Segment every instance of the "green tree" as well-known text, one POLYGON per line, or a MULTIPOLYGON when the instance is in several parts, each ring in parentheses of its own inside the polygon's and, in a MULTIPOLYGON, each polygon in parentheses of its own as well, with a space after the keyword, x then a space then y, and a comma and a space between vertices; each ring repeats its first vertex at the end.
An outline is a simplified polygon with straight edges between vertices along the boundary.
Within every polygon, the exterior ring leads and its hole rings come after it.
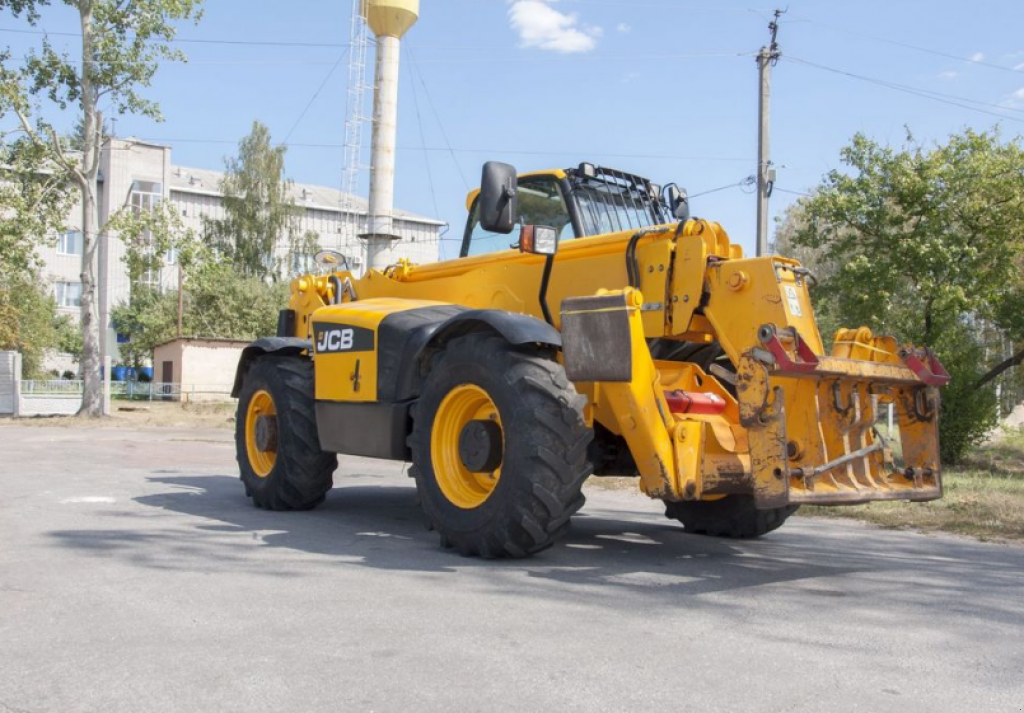
POLYGON ((62 333, 58 330, 64 322, 57 315, 55 301, 46 286, 33 276, 19 276, 0 284, 0 351, 13 350, 22 353, 23 377, 30 379, 43 378, 42 364, 46 351, 59 348, 62 333))
MULTIPOLYGON (((100 104, 109 104, 117 114, 137 114, 160 120, 159 105, 138 93, 140 88, 149 86, 160 61, 184 59, 182 53, 169 47, 176 33, 174 22, 199 17, 200 0, 60 0, 78 15, 81 34, 80 55, 75 59, 55 48, 44 34, 39 50, 30 50, 19 69, 0 66, 0 112, 16 114, 21 129, 50 163, 60 168, 79 191, 83 250, 81 277, 82 289, 80 320, 83 336, 82 366, 84 390, 81 414, 98 417, 102 411, 100 329, 96 281, 98 272, 97 237, 103 230, 98 224, 97 189, 103 119, 100 104), (33 117, 33 103, 43 98, 62 111, 73 105, 82 121, 83 142, 81 152, 67 152, 65 142, 42 116, 33 117)), ((40 23, 42 11, 51 5, 50 0, 0 0, 0 10, 35 27, 40 23)))
POLYGON ((166 256, 173 252, 176 256, 176 264, 187 270, 201 259, 211 258, 194 230, 185 225, 179 213, 172 204, 162 202, 151 210, 141 210, 133 207, 121 209, 109 217, 107 229, 116 232, 125 246, 124 259, 132 291, 143 286, 146 276, 160 271, 167 266, 166 256))
POLYGON ((205 220, 206 240, 221 255, 230 259, 239 274, 276 282, 290 266, 281 264, 276 249, 281 240, 289 246, 289 260, 292 254, 304 255, 315 251, 318 237, 314 232, 299 233, 298 226, 300 211, 290 196, 293 183, 285 177, 284 160, 287 149, 284 145, 273 147, 268 127, 254 120, 251 132, 239 142, 238 156, 225 159, 226 171, 222 183, 224 218, 205 220))
MULTIPOLYGON (((28 378, 40 378, 45 351, 59 347, 60 335, 56 327, 65 325, 57 317, 55 302, 39 273, 38 248, 48 242, 62 229, 73 199, 66 173, 47 159, 46 152, 28 138, 20 136, 11 141, 7 135, 0 138, 0 350, 17 350, 23 355, 23 374, 28 378)), ((0 98, 0 114, 4 106, 0 98)))
MULTIPOLYGON (((239 276, 230 262, 211 257, 194 263, 186 272, 185 288, 182 298, 182 335, 186 337, 211 337, 249 340, 275 332, 279 308, 287 299, 287 286, 282 283, 268 284, 259 278, 239 276)), ((124 361, 140 367, 151 355, 156 346, 177 336, 178 291, 161 292, 144 288, 133 292, 132 299, 114 309, 112 318, 118 332, 129 335, 131 341, 121 346, 124 361)))
MULTIPOLYGON (((251 339, 274 332, 278 313, 288 294, 286 285, 274 282, 268 283, 263 275, 250 274, 244 265, 241 270, 231 257, 198 239, 194 232, 185 226, 178 212, 164 203, 152 211, 140 212, 124 209, 110 219, 109 227, 117 231, 126 246, 124 258, 131 283, 130 299, 114 309, 112 316, 117 332, 129 336, 129 341, 121 346, 122 359, 135 366, 140 366, 150 357, 155 346, 178 335, 178 291, 162 292, 149 286, 144 278, 149 273, 165 267, 164 256, 172 250, 178 254, 177 264, 183 275, 181 302, 181 335, 188 337, 208 337, 251 339)), ((296 234, 292 245, 307 250, 308 241, 315 241, 315 234, 296 234)))
MULTIPOLYGON (((67 215, 73 203, 73 195, 67 174, 60 165, 49 160, 45 149, 23 135, 9 142, 7 135, 0 138, 0 280, 22 278, 32 275, 38 268, 38 247, 53 239, 55 234, 64 227, 67 215)), ((4 102, 0 97, 0 119, 6 115, 4 102)), ((0 65, 0 78, 4 75, 0 65)))
POLYGON ((1020 270, 1024 247, 1024 152, 1020 140, 1002 141, 998 133, 967 131, 938 146, 921 146, 910 135, 902 148, 882 146, 860 134, 840 154, 846 169, 829 172, 810 198, 803 199, 780 229, 781 242, 805 252, 803 256, 824 269, 815 295, 827 322, 852 326, 867 324, 909 342, 933 346, 955 379, 943 392, 942 443, 944 460, 955 461, 992 426, 995 414, 991 380, 1024 359, 1024 350, 999 364, 992 364, 987 325, 1019 344, 1024 338, 1024 273, 1020 270))
POLYGON ((162 293, 147 286, 132 290, 130 300, 114 307, 111 313, 112 322, 118 334, 126 335, 130 340, 119 345, 121 358, 124 363, 137 368, 145 365, 146 361, 151 358, 154 347, 176 336, 177 320, 177 292, 162 293))

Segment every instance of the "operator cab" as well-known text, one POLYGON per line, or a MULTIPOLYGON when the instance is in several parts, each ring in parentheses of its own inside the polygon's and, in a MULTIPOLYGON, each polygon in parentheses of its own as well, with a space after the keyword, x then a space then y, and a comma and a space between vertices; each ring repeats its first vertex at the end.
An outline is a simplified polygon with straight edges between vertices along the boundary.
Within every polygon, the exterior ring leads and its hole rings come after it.
POLYGON ((480 190, 471 193, 468 200, 470 213, 463 239, 460 258, 512 249, 530 252, 553 253, 559 243, 568 239, 631 231, 688 219, 689 212, 686 194, 673 184, 662 188, 639 176, 586 163, 574 168, 517 175, 513 166, 489 161, 484 167, 480 190), (542 231, 534 233, 534 226, 542 231))

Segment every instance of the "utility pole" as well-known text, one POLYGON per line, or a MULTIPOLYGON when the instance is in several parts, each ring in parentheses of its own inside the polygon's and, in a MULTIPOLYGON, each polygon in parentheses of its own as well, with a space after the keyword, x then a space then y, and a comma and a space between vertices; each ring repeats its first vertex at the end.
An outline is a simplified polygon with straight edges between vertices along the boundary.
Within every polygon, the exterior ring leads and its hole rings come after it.
POLYGON ((770 95, 771 69, 777 62, 781 54, 777 44, 778 21, 784 11, 776 9, 769 27, 771 38, 769 44, 761 48, 756 58, 759 71, 759 102, 758 106, 759 120, 757 190, 757 255, 762 256, 768 253, 768 205, 775 179, 775 172, 770 159, 770 95))

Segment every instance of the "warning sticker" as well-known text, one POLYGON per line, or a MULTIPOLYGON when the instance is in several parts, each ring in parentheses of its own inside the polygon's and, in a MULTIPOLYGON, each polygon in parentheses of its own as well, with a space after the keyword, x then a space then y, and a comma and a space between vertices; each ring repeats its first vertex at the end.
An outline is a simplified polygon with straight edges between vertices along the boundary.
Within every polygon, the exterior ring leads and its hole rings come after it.
POLYGON ((795 317, 802 317, 802 310, 800 304, 798 291, 793 285, 785 285, 784 289, 788 304, 790 313, 795 317))

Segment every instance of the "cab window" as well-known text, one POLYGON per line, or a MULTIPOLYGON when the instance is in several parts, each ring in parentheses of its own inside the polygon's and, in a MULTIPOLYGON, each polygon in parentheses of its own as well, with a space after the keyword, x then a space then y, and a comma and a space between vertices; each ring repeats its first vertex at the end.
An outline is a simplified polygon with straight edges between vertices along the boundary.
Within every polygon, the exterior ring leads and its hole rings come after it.
POLYGON ((465 236, 461 253, 462 257, 477 255, 516 248, 518 244, 521 224, 545 225, 553 227, 560 232, 560 241, 574 237, 570 217, 557 179, 549 176, 521 178, 518 182, 518 190, 520 221, 509 234, 499 234, 486 231, 480 226, 478 201, 474 203, 467 232, 465 236))

